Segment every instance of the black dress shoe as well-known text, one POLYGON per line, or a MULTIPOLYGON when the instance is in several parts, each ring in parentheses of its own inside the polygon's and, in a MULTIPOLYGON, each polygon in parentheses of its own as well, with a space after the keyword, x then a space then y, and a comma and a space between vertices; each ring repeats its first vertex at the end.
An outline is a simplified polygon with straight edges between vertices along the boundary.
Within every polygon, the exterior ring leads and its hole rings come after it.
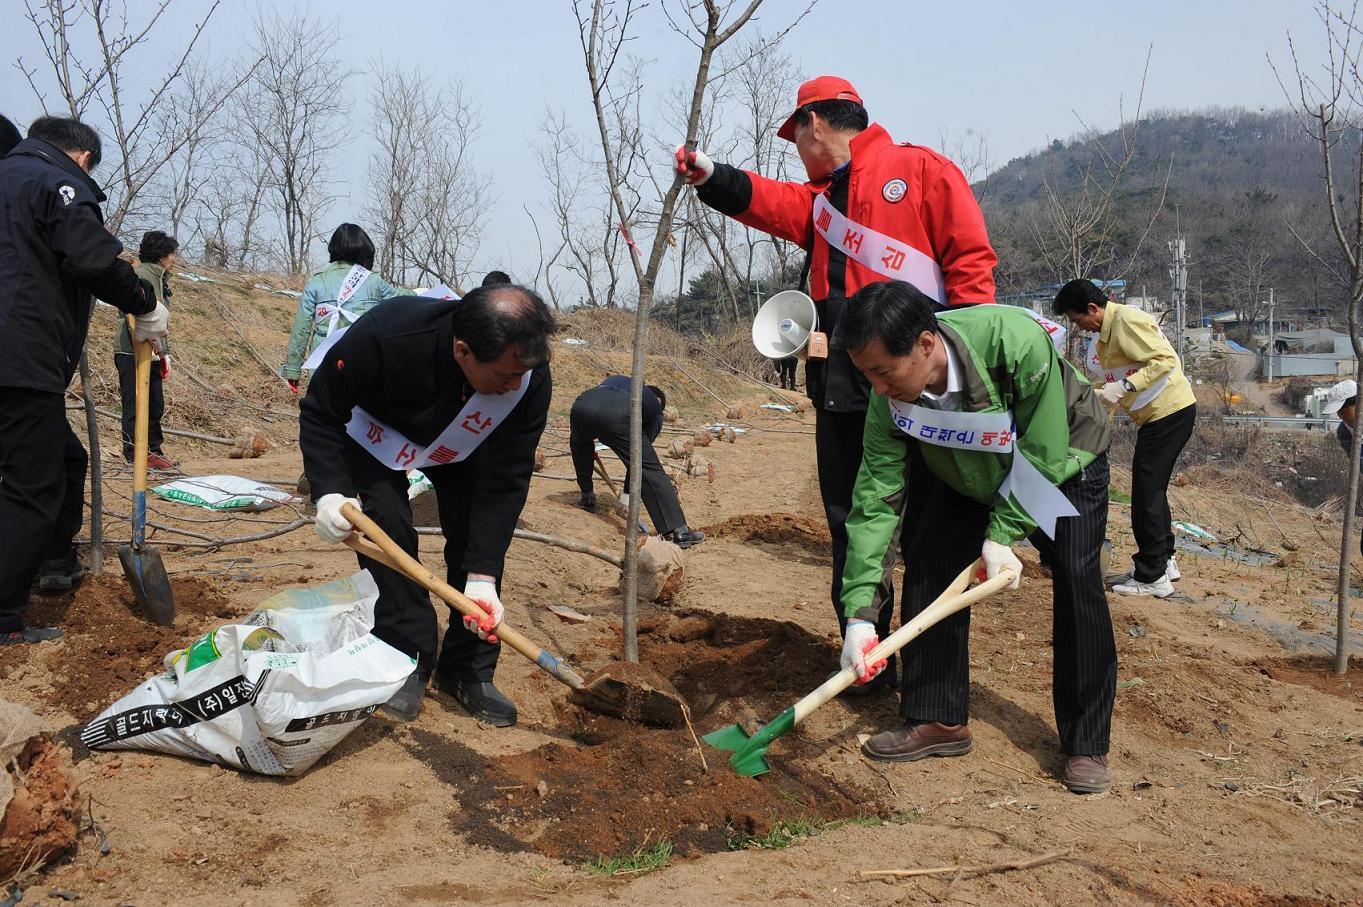
POLYGON ((396 694, 380 707, 382 711, 402 721, 413 721, 419 714, 427 685, 430 677, 430 672, 414 672, 409 676, 396 694))
POLYGON ((497 689, 492 682, 484 682, 446 679, 437 675, 435 682, 438 689, 452 696, 476 719, 496 727, 510 727, 516 723, 518 715, 516 705, 497 689))
POLYGON ((66 557, 44 561, 40 568, 38 586, 39 592, 49 594, 70 592, 81 584, 85 571, 76 552, 74 548, 66 557))
POLYGON ((684 525, 665 535, 664 540, 673 542, 683 549, 689 548, 702 542, 705 538, 704 532, 693 530, 684 525))
POLYGON ((62 629, 53 627, 45 628, 28 627, 9 632, 0 632, 0 645, 33 644, 60 639, 64 636, 62 629))
POLYGON ((597 504, 596 495, 592 492, 581 494, 579 506, 590 512, 595 512, 597 504))

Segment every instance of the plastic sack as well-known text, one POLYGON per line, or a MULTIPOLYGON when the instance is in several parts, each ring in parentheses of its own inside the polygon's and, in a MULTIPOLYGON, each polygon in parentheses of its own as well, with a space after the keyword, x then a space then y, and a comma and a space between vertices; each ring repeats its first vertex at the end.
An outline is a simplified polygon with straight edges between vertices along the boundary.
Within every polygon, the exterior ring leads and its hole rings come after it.
POLYGON ((213 476, 182 478, 153 488, 152 492, 162 498, 192 505, 215 511, 258 511, 270 509, 281 503, 292 500, 292 495, 270 485, 252 480, 230 475, 211 475, 213 476))
POLYGON ((82 729, 81 740, 91 749, 145 749, 186 756, 260 774, 291 776, 301 774, 399 690, 416 661, 371 634, 378 589, 368 571, 311 589, 289 590, 271 597, 241 623, 221 626, 165 658, 165 671, 120 699, 82 729))

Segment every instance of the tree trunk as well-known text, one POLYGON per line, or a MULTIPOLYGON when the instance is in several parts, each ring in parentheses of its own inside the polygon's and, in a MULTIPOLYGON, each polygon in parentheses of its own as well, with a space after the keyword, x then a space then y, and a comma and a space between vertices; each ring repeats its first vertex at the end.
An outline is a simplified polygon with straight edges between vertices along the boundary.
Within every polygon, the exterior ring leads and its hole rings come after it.
MULTIPOLYGON (((1360 474, 1360 453, 1363 449, 1363 407, 1356 406, 1352 428, 1353 434, 1350 447, 1350 457, 1337 582, 1336 649, 1333 667, 1336 674, 1347 674, 1349 655, 1350 578, 1360 474)), ((1359 308, 1363 301, 1359 299, 1361 287, 1356 282, 1349 306, 1348 326, 1356 359, 1355 381, 1363 387, 1363 341, 1360 337, 1359 308)))

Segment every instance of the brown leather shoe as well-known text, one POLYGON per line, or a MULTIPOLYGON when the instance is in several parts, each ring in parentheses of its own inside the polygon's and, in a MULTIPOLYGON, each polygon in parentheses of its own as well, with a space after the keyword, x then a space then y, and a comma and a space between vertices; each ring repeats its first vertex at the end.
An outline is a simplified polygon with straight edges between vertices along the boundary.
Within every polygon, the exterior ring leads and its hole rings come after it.
POLYGON ((914 761, 931 756, 960 756, 969 753, 972 747, 972 735, 968 725, 948 725, 932 722, 907 725, 879 733, 869 738, 862 747, 862 752, 868 757, 877 761, 898 762, 914 761))
POLYGON ((1073 793, 1105 793, 1113 786, 1113 776, 1107 764, 1107 756, 1082 755, 1069 757, 1061 779, 1063 785, 1073 793))

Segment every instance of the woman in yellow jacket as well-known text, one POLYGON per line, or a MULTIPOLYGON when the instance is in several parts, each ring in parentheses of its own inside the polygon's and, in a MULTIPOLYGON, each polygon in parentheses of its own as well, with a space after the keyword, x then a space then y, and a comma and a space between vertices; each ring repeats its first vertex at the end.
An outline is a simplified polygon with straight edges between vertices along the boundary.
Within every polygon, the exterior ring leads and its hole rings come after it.
POLYGON ((1196 420, 1196 400, 1176 352, 1162 334, 1155 319, 1140 309, 1109 300, 1091 280, 1077 279, 1063 285, 1054 302, 1054 313, 1065 316, 1077 328, 1095 334, 1086 351, 1086 369, 1098 386, 1097 394, 1108 407, 1122 406, 1139 428, 1132 466, 1132 528, 1138 548, 1132 572, 1113 587, 1115 593, 1166 597, 1174 592, 1173 582, 1181 578, 1176 562, 1167 488, 1176 460, 1192 434, 1196 420))

